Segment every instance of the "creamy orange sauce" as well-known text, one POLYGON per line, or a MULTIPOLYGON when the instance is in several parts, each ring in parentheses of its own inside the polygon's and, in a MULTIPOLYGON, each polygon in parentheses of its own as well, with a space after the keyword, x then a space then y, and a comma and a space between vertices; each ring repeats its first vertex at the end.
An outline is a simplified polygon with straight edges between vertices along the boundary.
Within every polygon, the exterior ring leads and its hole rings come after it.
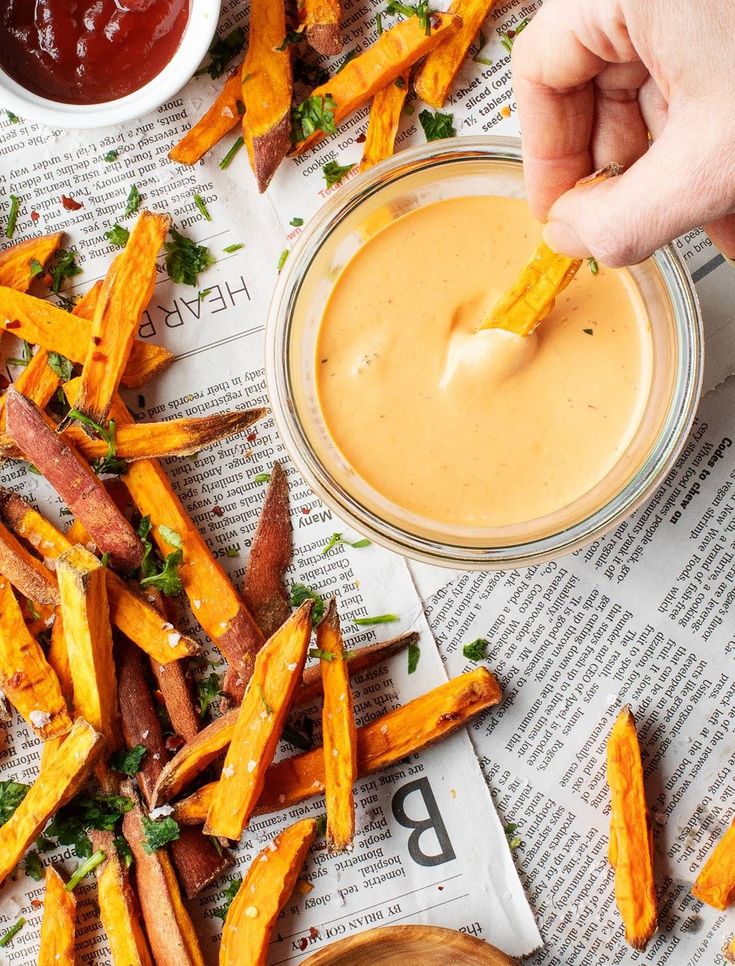
POLYGON ((406 214, 374 236, 353 257, 338 278, 323 314, 316 350, 317 388, 325 426, 348 463, 374 490, 404 510, 449 527, 493 527, 527 522, 564 508, 599 483, 625 450, 639 424, 651 383, 651 338, 642 304, 627 273, 603 270, 594 276, 584 264, 551 313, 528 339, 499 330, 476 331, 484 316, 514 280, 540 240, 540 228, 520 199, 479 196, 446 199, 406 214))

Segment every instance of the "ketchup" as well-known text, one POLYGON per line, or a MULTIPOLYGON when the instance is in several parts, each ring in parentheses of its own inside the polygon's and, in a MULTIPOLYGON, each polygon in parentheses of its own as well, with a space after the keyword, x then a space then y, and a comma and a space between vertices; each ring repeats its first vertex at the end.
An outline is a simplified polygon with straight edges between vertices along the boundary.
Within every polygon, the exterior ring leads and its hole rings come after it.
POLYGON ((120 98, 138 89, 154 78, 171 60, 178 47, 189 16, 189 0, 0 0, 0 66, 16 81, 30 91, 54 101, 77 104, 95 104, 120 98))

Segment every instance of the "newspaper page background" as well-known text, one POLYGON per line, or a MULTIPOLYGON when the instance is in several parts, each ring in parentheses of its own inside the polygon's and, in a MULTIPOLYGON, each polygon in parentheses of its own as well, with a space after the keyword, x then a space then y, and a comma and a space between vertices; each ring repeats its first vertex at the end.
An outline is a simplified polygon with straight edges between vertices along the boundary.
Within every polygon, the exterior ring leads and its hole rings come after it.
MULTIPOLYGON (((267 200, 258 197, 242 156, 224 173, 217 166, 229 143, 191 170, 168 162, 166 152, 201 113, 217 86, 200 79, 172 102, 139 121, 94 135, 50 131, 22 121, 0 120, 0 192, 22 198, 15 240, 55 230, 66 230, 84 271, 64 294, 78 295, 103 275, 115 253, 103 235, 116 221, 129 227, 133 220, 122 216, 131 184, 137 185, 145 206, 171 212, 176 227, 209 247, 217 260, 193 288, 170 283, 161 258, 155 294, 140 324, 139 337, 167 345, 176 355, 175 365, 157 382, 125 397, 138 419, 157 420, 266 403, 262 364, 264 320, 285 236, 267 200), (213 220, 205 221, 194 204, 193 194, 201 195, 213 220), (83 205, 71 213, 60 204, 62 193, 83 205), (104 155, 114 149, 120 156, 106 163, 104 155)), ((541 941, 468 736, 463 734, 357 784, 358 837, 352 854, 331 859, 317 842, 303 874, 312 891, 296 892, 280 919, 268 962, 297 962, 328 941, 384 923, 424 922, 461 928, 517 955, 537 947, 541 941)), ((296 551, 288 583, 300 580, 326 595, 338 593, 345 636, 351 646, 414 627, 421 632, 421 657, 416 673, 408 675, 405 652, 359 678, 355 698, 360 722, 365 722, 447 679, 404 560, 379 548, 354 549, 340 544, 325 557, 321 551, 332 533, 345 528, 310 493, 288 461, 268 417, 250 434, 183 460, 166 461, 172 483, 219 559, 239 584, 266 487, 255 479, 278 459, 284 461, 289 479, 296 551), (397 614, 400 621, 378 628, 357 628, 352 618, 388 612, 397 614)), ((282 826, 300 815, 324 813, 322 798, 283 814, 254 819, 237 853, 237 867, 188 905, 196 921, 208 962, 216 962, 221 920, 214 914, 232 877, 243 874, 250 859, 282 826)), ((28 924, 0 954, 0 962, 35 963, 43 888, 19 868, 0 895, 0 933, 22 913, 28 924)), ((110 960, 94 904, 95 887, 92 876, 79 888, 78 962, 104 963, 110 960)), ((1 777, 31 782, 38 771, 38 743, 18 721, 0 749, 1 777)), ((0 466, 0 483, 16 487, 64 525, 66 512, 42 480, 16 463, 0 466)), ((78 863, 70 848, 43 856, 70 871, 78 863)), ((220 32, 243 20, 243 2, 224 10, 220 32)), ((5 358, 19 355, 17 343, 7 338, 3 344, 3 374, 12 377, 5 358)), ((197 634, 192 614, 181 604, 178 625, 197 634)), ((312 184, 300 186, 302 211, 314 203, 312 184)))

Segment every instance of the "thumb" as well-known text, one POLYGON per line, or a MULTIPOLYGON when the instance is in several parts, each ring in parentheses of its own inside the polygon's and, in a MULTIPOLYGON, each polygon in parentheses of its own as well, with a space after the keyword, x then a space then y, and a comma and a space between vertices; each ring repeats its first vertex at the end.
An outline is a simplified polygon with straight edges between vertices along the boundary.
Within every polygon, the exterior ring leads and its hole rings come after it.
POLYGON ((551 248, 574 257, 593 256, 605 265, 619 267, 640 262, 656 249, 686 231, 703 223, 715 221, 735 208, 735 179, 721 143, 706 145, 709 132, 695 133, 691 126, 669 124, 661 136, 638 161, 619 177, 588 185, 580 185, 563 194, 551 208, 543 238, 551 248))

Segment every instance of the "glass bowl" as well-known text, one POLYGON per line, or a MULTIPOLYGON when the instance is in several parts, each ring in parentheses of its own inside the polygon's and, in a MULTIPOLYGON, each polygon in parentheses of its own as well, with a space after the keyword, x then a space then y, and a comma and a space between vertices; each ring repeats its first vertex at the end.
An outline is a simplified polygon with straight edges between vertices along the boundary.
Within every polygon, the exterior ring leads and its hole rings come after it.
POLYGON ((702 366, 702 328, 698 302, 689 276, 671 245, 661 249, 641 264, 626 269, 648 313, 651 327, 653 365, 651 390, 637 431, 616 463, 596 486, 560 510, 528 522, 504 526, 467 529, 450 527, 409 512, 385 498, 356 473, 333 442, 323 418, 317 393, 315 348, 324 307, 340 272, 359 248, 392 221, 421 206, 450 197, 477 195, 524 197, 520 139, 485 136, 456 138, 424 145, 395 155, 336 190, 306 227, 282 271, 270 308, 266 331, 266 376, 274 418, 288 451, 306 481, 335 514, 365 536, 410 558, 449 567, 482 570, 528 565, 569 553, 611 530, 653 494, 666 475, 686 439, 698 403, 702 366))

